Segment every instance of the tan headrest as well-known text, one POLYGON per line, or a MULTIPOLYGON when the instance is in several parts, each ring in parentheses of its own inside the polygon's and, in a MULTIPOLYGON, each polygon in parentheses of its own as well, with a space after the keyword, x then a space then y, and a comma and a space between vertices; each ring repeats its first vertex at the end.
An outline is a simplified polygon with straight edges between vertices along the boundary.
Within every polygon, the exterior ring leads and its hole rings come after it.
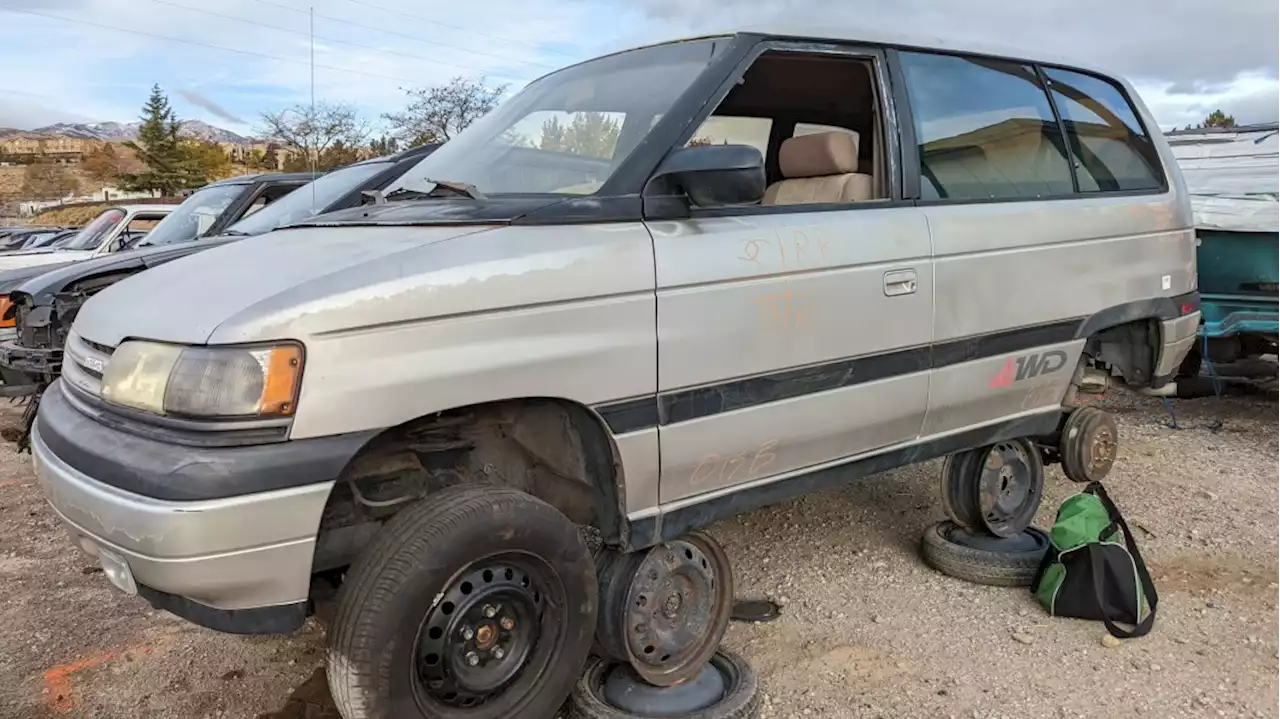
POLYGON ((789 138, 782 143, 779 155, 780 170, 785 178, 801 178, 856 173, 858 168, 859 139, 857 133, 850 132, 831 131, 789 138))

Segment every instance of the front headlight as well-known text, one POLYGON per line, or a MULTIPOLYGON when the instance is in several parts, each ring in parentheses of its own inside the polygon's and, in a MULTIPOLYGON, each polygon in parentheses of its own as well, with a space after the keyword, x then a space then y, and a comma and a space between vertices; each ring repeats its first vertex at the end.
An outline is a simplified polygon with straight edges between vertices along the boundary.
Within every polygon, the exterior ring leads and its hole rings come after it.
POLYGON ((302 348, 294 343, 260 347, 189 347, 142 341, 129 341, 121 344, 112 355, 103 374, 102 397, 115 404, 157 414, 197 417, 268 417, 287 416, 293 413, 302 371, 302 348))

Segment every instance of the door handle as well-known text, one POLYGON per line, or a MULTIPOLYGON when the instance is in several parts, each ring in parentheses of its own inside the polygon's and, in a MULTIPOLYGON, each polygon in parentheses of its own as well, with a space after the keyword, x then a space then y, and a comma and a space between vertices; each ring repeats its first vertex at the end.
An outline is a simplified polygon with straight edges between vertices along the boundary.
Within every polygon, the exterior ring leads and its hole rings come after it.
POLYGON ((885 272, 884 277, 884 292, 886 296, 898 296, 916 293, 917 287, 917 276, 915 270, 910 269, 885 272))

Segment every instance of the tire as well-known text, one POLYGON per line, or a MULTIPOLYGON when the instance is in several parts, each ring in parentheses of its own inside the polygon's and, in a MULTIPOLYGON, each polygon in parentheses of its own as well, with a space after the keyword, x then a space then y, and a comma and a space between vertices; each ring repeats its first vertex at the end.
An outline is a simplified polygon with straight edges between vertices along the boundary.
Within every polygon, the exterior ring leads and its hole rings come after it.
POLYGON ((922 554, 926 563, 943 573, 956 578, 984 585, 1021 587, 1030 586, 1049 545, 1049 537, 1044 531, 1030 526, 1019 539, 1007 540, 968 534, 978 546, 967 546, 954 540, 963 529, 949 521, 944 521, 927 528, 922 539, 922 554), (1019 551, 1008 551, 1001 546, 1009 542, 1003 546, 1017 547, 1019 551))
MULTIPOLYGON (((746 719, 757 715, 761 700, 759 683, 755 672, 742 656, 721 647, 711 658, 710 662, 728 678, 728 688, 720 701, 708 708, 695 712, 669 716, 663 719, 746 719)), ((617 663, 595 657, 587 666, 570 697, 570 716, 576 719, 638 719, 642 716, 615 708, 603 698, 603 688, 606 674, 617 663)))
MULTIPOLYGON (((464 717, 482 719, 517 716, 532 719, 553 717, 579 677, 591 646, 596 617, 597 588, 594 564, 574 524, 550 505, 514 489, 455 485, 403 509, 391 518, 352 566, 340 592, 328 642, 328 682, 336 705, 343 719, 399 719, 464 717), (500 561, 527 562, 533 587, 540 587, 536 621, 521 625, 525 632, 539 631, 517 661, 522 670, 476 705, 460 708, 431 693, 421 678, 418 646, 427 617, 454 612, 441 598, 458 586, 457 579, 483 562, 500 561)), ((487 588, 476 586, 477 602, 487 588)), ((469 582, 463 581, 464 594, 473 591, 469 582)), ((463 604, 457 605, 457 619, 464 614, 463 604)))

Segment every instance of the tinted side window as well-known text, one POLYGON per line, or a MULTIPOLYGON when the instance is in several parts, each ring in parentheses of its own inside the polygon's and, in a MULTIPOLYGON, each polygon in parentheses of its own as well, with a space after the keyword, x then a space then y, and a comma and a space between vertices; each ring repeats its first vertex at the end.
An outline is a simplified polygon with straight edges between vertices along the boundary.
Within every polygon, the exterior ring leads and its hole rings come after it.
POLYGON ((1049 100, 1032 67, 1011 62, 933 54, 901 53, 913 113, 921 166, 922 199, 1016 199, 1068 195, 1074 192, 1070 169, 1060 133, 1049 100))
POLYGON ((1158 155, 1133 108, 1118 87, 1097 77, 1060 69, 1044 68, 1056 104, 1066 127, 1070 148, 1075 159, 1081 192, 1158 189, 1163 185, 1158 155))

